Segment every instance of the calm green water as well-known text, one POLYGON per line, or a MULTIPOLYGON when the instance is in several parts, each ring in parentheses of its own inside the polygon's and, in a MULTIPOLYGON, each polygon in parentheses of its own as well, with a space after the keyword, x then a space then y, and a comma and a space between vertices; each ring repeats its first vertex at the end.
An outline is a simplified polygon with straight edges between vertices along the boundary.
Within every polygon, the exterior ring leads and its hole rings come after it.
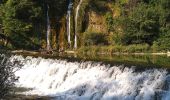
POLYGON ((48 55, 44 55, 38 54, 34 55, 28 54, 20 54, 26 56, 31 56, 47 58, 58 59, 67 59, 69 61, 95 61, 107 64, 116 65, 134 66, 140 67, 153 68, 151 67, 161 68, 165 68, 170 69, 170 57, 169 57, 166 55, 153 55, 149 54, 143 55, 130 55, 132 54, 124 55, 84 55, 78 54, 80 55, 74 54, 62 54, 48 55))
POLYGON ((103 61, 107 63, 115 64, 119 64, 117 65, 122 64, 128 66, 146 67, 155 67, 166 68, 170 69, 170 57, 169 57, 166 55, 132 55, 128 54, 130 55, 102 55, 88 56, 90 55, 83 56, 79 56, 79 58, 88 59, 88 60, 103 61))

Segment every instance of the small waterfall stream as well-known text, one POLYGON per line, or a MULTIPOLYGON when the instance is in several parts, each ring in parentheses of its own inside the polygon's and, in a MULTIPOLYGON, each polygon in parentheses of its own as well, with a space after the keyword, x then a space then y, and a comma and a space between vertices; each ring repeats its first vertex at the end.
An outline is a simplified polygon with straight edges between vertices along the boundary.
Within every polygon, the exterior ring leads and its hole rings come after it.
POLYGON ((80 0, 78 5, 76 9, 75 22, 75 30, 74 43, 74 48, 77 49, 77 38, 78 30, 77 32, 78 24, 78 20, 79 14, 79 10, 81 6, 83 0, 80 0))
POLYGON ((50 40, 50 31, 51 27, 50 24, 49 11, 49 5, 47 3, 47 35, 46 33, 47 37, 46 35, 47 39, 47 50, 50 50, 51 49, 50 40))
POLYGON ((67 13, 67 29, 68 43, 70 48, 71 44, 71 39, 69 38, 71 38, 70 34, 71 36, 71 13, 72 7, 73 5, 71 0, 69 0, 69 3, 67 13))
POLYGON ((157 68, 150 69, 146 69, 138 71, 133 67, 129 68, 122 65, 116 66, 106 65, 99 62, 93 62, 89 61, 83 62, 70 62, 66 60, 52 59, 45 59, 40 57, 38 58, 31 57, 29 56, 25 58, 21 56, 11 56, 10 59, 11 62, 17 60, 21 61, 23 65, 21 69, 20 69, 14 74, 19 77, 19 81, 17 82, 17 86, 21 87, 34 88, 30 91, 24 93, 26 94, 30 94, 47 95, 52 96, 56 98, 56 100, 170 100, 170 76, 165 69, 155 69, 157 68))

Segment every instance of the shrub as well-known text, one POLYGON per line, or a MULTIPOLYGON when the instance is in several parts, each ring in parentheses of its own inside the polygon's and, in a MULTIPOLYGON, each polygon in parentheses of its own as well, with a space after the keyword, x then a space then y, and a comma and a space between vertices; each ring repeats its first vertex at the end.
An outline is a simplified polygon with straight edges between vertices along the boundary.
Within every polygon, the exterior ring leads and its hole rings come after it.
POLYGON ((152 47, 151 48, 152 52, 156 52, 160 51, 160 49, 158 45, 158 42, 154 41, 152 47))
POLYGON ((134 53, 135 51, 135 53, 142 52, 148 52, 149 48, 149 45, 147 44, 134 44, 132 45, 126 46, 126 49, 125 47, 124 52, 134 53))
POLYGON ((112 53, 118 52, 122 52, 124 49, 125 48, 121 45, 114 45, 112 48, 112 53))
POLYGON ((13 67, 14 69, 14 64, 10 62, 9 61, 7 57, 8 56, 3 55, 5 54, 0 54, 0 99, 5 99, 8 95, 12 93, 12 88, 13 90, 14 83, 16 80, 14 73, 13 67))
POLYGON ((85 33, 84 40, 84 44, 85 46, 96 45, 107 45, 108 43, 107 39, 105 34, 101 33, 89 32, 90 33, 85 33))
POLYGON ((105 54, 120 53, 138 53, 149 52, 150 48, 148 47, 151 47, 147 44, 134 44, 132 45, 125 46, 121 45, 107 46, 89 46, 81 47, 78 51, 79 54, 83 53, 84 54, 93 54, 91 55, 98 54, 105 54))
POLYGON ((170 30, 161 35, 159 39, 155 42, 156 43, 154 44, 160 46, 156 49, 159 51, 165 51, 166 52, 170 50, 170 41, 169 43, 170 39, 170 30))

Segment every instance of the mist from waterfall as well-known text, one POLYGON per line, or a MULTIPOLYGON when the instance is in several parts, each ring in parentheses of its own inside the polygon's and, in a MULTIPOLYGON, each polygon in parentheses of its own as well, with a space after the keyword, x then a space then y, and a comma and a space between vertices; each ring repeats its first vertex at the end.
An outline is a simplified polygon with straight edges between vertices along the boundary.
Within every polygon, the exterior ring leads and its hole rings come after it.
POLYGON ((170 100, 170 76, 165 69, 155 69, 157 68, 150 69, 136 70, 136 68, 132 66, 131 68, 123 66, 124 65, 114 66, 108 65, 97 62, 85 61, 87 62, 71 62, 66 60, 52 59, 45 59, 40 57, 36 58, 29 56, 25 58, 21 56, 13 56, 9 59, 12 63, 16 59, 22 62, 23 67, 14 74, 19 77, 19 81, 15 84, 19 87, 33 88, 33 90, 25 92, 25 94, 31 94, 46 95, 55 97, 55 100, 170 100))
POLYGON ((80 0, 78 5, 77 5, 75 19, 75 30, 74 43, 74 48, 77 49, 77 38, 78 30, 77 32, 78 27, 78 23, 79 11, 83 0, 80 0))
POLYGON ((67 34, 69 47, 71 47, 71 13, 72 7, 73 5, 71 0, 68 0, 69 2, 67 13, 67 34))
POLYGON ((49 5, 47 3, 47 35, 46 33, 47 37, 46 35, 47 39, 47 50, 50 50, 51 49, 50 38, 50 32, 51 28, 50 24, 49 11, 49 5))

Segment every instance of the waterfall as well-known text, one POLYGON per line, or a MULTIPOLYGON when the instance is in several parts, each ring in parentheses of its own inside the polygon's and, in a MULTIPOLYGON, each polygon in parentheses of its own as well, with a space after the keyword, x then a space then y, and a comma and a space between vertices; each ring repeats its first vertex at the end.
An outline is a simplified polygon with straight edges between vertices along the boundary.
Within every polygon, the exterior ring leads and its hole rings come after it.
POLYGON ((67 29, 68 43, 70 48, 71 46, 71 41, 70 36, 71 38, 70 34, 71 36, 71 15, 72 5, 73 5, 71 0, 69 0, 69 3, 67 13, 67 29))
POLYGON ((78 23, 79 11, 81 5, 83 0, 80 0, 78 5, 76 9, 75 23, 75 30, 74 43, 74 48, 77 49, 77 33, 78 35, 77 27, 78 23))
POLYGON ((52 59, 36 58, 29 56, 25 58, 24 57, 15 55, 10 57, 10 61, 13 62, 17 60, 21 61, 22 65, 21 69, 17 70, 14 74, 20 78, 16 84, 17 86, 22 87, 32 88, 33 89, 24 93, 29 95, 32 94, 52 96, 57 99, 54 100, 170 100, 170 76, 165 69, 155 69, 157 68, 150 69, 136 70, 136 67, 132 67, 130 68, 122 65, 116 66, 106 65, 99 62, 93 62, 89 61, 81 62, 70 62, 66 60, 52 59))
POLYGON ((47 50, 50 50, 51 49, 50 40, 50 31, 51 27, 50 24, 49 11, 49 5, 47 3, 47 35, 46 33, 47 37, 47 50))

